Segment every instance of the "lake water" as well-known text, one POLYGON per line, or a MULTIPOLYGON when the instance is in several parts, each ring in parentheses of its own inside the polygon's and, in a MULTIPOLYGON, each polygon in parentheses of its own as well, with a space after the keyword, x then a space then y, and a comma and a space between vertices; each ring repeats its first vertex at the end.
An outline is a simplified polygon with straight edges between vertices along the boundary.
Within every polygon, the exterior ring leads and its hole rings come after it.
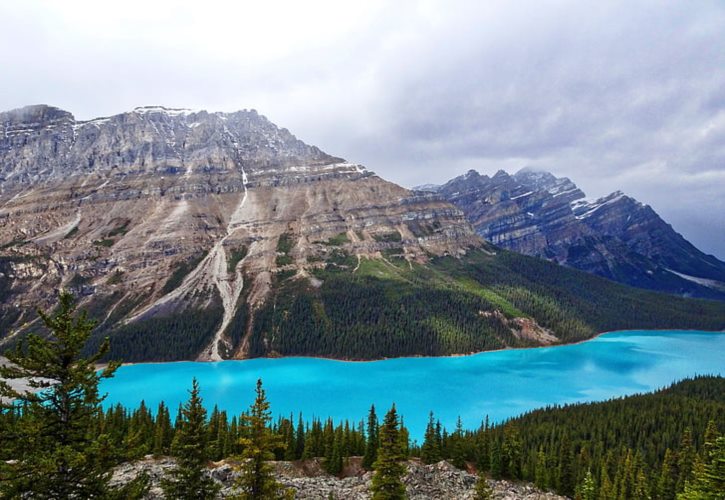
POLYGON ((215 404, 235 415, 252 404, 256 379, 261 377, 275 416, 301 412, 306 420, 314 416, 358 420, 366 416, 371 404, 375 404, 379 417, 395 402, 414 438, 421 439, 431 409, 448 429, 453 428, 459 414, 466 428, 476 428, 487 414, 495 422, 547 405, 599 400, 658 389, 680 379, 698 374, 725 374, 725 333, 682 331, 627 331, 606 334, 581 344, 540 348, 497 351, 457 357, 435 358, 405 358, 368 362, 348 362, 310 358, 259 359, 210 363, 188 362, 131 365, 121 367, 114 378, 103 382, 100 390, 109 394, 104 406, 118 403, 134 408, 143 400, 154 410, 162 399, 172 408, 172 418, 179 403, 187 399, 192 377, 199 379, 205 404, 211 409, 215 404))

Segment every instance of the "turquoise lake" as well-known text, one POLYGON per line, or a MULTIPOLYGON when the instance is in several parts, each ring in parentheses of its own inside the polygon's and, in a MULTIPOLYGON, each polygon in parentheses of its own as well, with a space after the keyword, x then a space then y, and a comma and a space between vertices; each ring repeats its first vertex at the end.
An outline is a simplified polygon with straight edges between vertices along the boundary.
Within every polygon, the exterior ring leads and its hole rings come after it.
POLYGON ((547 405, 599 400, 658 389, 680 379, 698 374, 725 374, 725 333, 682 331, 624 331, 606 334, 590 341, 574 345, 487 352, 468 356, 437 358, 404 358, 367 362, 349 362, 311 358, 258 359, 209 363, 187 362, 129 365, 121 367, 114 378, 103 382, 100 390, 109 393, 104 406, 120 403, 133 409, 143 400, 154 410, 161 400, 172 408, 172 417, 180 402, 186 401, 193 376, 199 380, 205 404, 210 410, 215 404, 232 414, 239 413, 252 403, 256 379, 261 377, 275 416, 301 412, 306 420, 312 417, 359 420, 366 416, 371 404, 375 404, 379 417, 395 402, 414 438, 421 439, 430 410, 449 428, 453 428, 459 414, 466 428, 476 428, 487 414, 495 422, 547 405))

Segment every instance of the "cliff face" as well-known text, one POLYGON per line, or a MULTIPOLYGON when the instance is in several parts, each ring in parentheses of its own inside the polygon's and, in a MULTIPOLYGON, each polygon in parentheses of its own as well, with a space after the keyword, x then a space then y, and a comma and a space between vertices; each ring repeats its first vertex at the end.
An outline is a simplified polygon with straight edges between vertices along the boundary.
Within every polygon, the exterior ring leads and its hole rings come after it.
POLYGON ((712 256, 704 254, 687 241, 649 207, 618 191, 593 202, 586 201, 584 193, 569 179, 556 177, 549 173, 524 169, 511 176, 502 170, 490 177, 471 171, 440 186, 426 187, 426 191, 441 194, 464 212, 479 234, 496 245, 525 254, 544 258, 633 286, 687 296, 725 299, 725 264, 712 256))
POLYGON ((301 141, 254 111, 219 113, 148 107, 106 118, 79 122, 68 112, 48 106, 33 106, 0 114, 0 298, 2 302, 1 330, 23 331, 33 319, 24 311, 52 303, 56 288, 65 287, 82 296, 85 304, 103 311, 103 321, 124 324, 174 313, 214 308, 222 313, 213 338, 198 354, 202 360, 245 355, 246 342, 232 346, 225 331, 241 307, 253 309, 264 302, 278 274, 308 280, 310 270, 327 265, 337 252, 379 258, 386 248, 403 246, 408 262, 425 262, 431 255, 460 254, 469 246, 481 244, 460 211, 436 194, 413 193, 380 178, 363 167, 329 155, 301 141))

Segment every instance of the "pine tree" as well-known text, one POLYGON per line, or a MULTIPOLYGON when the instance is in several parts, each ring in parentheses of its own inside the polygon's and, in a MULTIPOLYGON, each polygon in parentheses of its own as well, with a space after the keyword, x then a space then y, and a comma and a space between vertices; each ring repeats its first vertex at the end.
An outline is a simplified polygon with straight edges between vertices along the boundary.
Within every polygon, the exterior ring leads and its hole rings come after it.
POLYGON ((441 459, 440 448, 436 434, 436 430, 433 412, 430 412, 429 419, 426 429, 423 444, 421 448, 421 458, 424 464, 431 464, 438 463, 441 459))
POLYGON ((170 451, 170 446, 173 434, 173 430, 171 427, 170 417, 168 409, 162 401, 158 408, 156 418, 154 425, 153 454, 157 456, 164 455, 170 451))
POLYGON ((372 469, 377 458, 378 442, 378 422, 374 405, 372 405, 368 415, 367 430, 367 438, 365 452, 362 463, 363 467, 368 470, 372 469))
POLYGON ((295 433, 294 426, 292 422, 292 416, 290 416, 290 421, 289 419, 288 424, 285 428, 285 439, 286 443, 285 450, 284 459, 288 461, 292 461, 296 459, 296 438, 295 433))
POLYGON ((465 469, 466 465, 466 459, 463 440, 463 428, 460 415, 457 420, 456 429, 454 433, 451 437, 451 462, 454 467, 461 469, 465 469))
POLYGON ((639 468, 635 475, 635 479, 633 489, 633 498, 640 500, 648 500, 650 497, 649 486, 646 475, 643 470, 639 468))
POLYGON ((373 476, 371 490, 373 500, 396 500, 405 498, 405 487, 401 479, 406 470, 403 453, 400 445, 399 426, 398 415, 394 404, 386 414, 379 432, 379 447, 377 451, 378 457, 374 464, 375 472, 373 476))
POLYGON ((487 480, 483 474, 479 473, 475 487, 474 500, 489 500, 493 498, 493 491, 489 485, 487 480))
POLYGON ((342 442, 343 438, 342 427, 340 426, 335 430, 330 458, 325 463, 327 472, 333 475, 337 475, 341 473, 343 468, 343 459, 342 442))
POLYGON ((199 384, 194 377, 189 399, 182 408, 180 420, 177 426, 172 448, 172 454, 176 457, 177 465, 162 482, 162 487, 167 498, 182 499, 190 498, 203 499, 214 498, 220 488, 213 479, 204 473, 208 458, 208 435, 206 425, 206 411, 203 406, 199 384))
POLYGON ((677 500, 721 500, 725 499, 725 437, 719 437, 715 438, 716 435, 711 434, 707 437, 710 441, 707 447, 709 451, 707 461, 700 460, 700 457, 696 457, 693 469, 693 479, 686 483, 684 491, 677 496, 677 500), (715 439, 714 443, 711 439, 715 439))
POLYGON ((573 496, 575 491, 575 477, 573 451, 568 438, 564 437, 562 441, 559 458, 558 477, 558 491, 562 494, 568 496, 573 496))
POLYGON ((548 489, 548 473, 547 458, 542 448, 540 448, 536 456, 535 473, 535 483, 538 488, 544 490, 548 489))
POLYGON ((496 439, 494 439, 491 447, 490 466, 491 476, 496 479, 500 479, 502 476, 502 460, 501 447, 499 441, 496 439))
POLYGON ((579 487, 579 493, 576 497, 582 500, 596 500, 596 491, 594 479, 592 473, 588 469, 579 487))
POLYGON ((242 454, 243 461, 237 486, 241 491, 239 498, 253 500, 264 500, 280 498, 283 494, 280 485, 275 479, 272 466, 267 462, 274 459, 274 450, 284 446, 281 437, 273 433, 269 427, 271 420, 270 405, 266 398, 261 379, 258 379, 256 389, 256 398, 248 413, 242 416, 243 437, 241 441, 244 450, 242 454))
POLYGON ((657 493, 660 500, 675 500, 677 491, 676 492, 677 482, 677 460, 676 455, 667 447, 664 457, 659 477, 657 483, 657 493))
POLYGON ((82 351, 95 325, 84 312, 77 312, 74 297, 69 293, 61 292, 57 309, 54 313, 37 312, 48 332, 42 335, 31 334, 5 355, 11 364, 0 367, 0 379, 28 378, 30 386, 39 392, 16 392, 5 381, 0 381, 0 396, 14 401, 15 406, 22 409, 22 417, 13 421, 11 432, 3 437, 3 445, 15 461, 4 464, 1 472, 4 480, 0 482, 0 496, 9 497, 31 496, 35 498, 81 498, 96 497, 110 494, 108 483, 114 462, 110 436, 97 434, 91 431, 101 414, 101 403, 104 397, 99 395, 98 386, 102 379, 112 377, 120 363, 111 362, 98 374, 95 366, 109 350, 110 344, 107 338, 93 355, 84 358, 82 351))
POLYGON ((506 476, 515 479, 521 478, 521 463, 522 447, 518 429, 514 424, 509 424, 504 429, 504 440, 502 453, 503 457, 503 465, 506 476))
POLYGON ((685 484, 693 479, 693 469, 696 453, 693 445, 691 429, 687 428, 684 432, 682 437, 678 454, 678 474, 677 491, 680 492, 684 491, 685 484))
POLYGON ((302 457, 304 451, 305 443, 305 428, 301 413, 299 416, 295 437, 296 441, 295 448, 295 459, 303 458, 302 457))

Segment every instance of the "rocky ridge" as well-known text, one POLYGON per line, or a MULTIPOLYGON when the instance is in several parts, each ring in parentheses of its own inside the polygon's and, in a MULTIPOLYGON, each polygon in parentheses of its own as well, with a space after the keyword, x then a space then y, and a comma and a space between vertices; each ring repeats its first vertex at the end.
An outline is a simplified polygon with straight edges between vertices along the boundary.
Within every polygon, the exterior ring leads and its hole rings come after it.
POLYGON ((200 360, 246 356, 247 340, 230 341, 227 328, 242 308, 252 311, 265 300, 276 278, 308 280, 311 271, 341 252, 358 258, 378 258, 389 246, 402 247, 408 262, 424 262, 432 255, 460 255, 467 247, 481 245, 460 211, 434 193, 414 193, 382 179, 362 166, 350 163, 309 146, 253 110, 226 113, 147 107, 105 118, 77 122, 70 112, 40 104, 0 114, 0 303, 0 329, 22 332, 36 320, 26 312, 53 303, 55 290, 62 287, 75 292, 91 310, 103 311, 103 324, 126 324, 196 310, 220 309, 223 315, 212 338, 199 354, 200 360), (333 247, 328 243, 332 238, 341 242, 333 247))
POLYGON ((479 235, 498 246, 518 252, 547 259, 633 286, 681 295, 725 300, 725 263, 698 250, 658 216, 653 209, 618 191, 595 201, 587 201, 583 192, 568 178, 558 178, 547 172, 523 169, 512 175, 502 170, 490 177, 472 170, 440 186, 424 186, 420 190, 440 194, 463 211, 479 235))
MULTIPOLYGON (((361 459, 352 457, 353 467, 348 467, 348 472, 340 478, 324 473, 317 459, 303 462, 275 462, 277 477, 283 487, 293 490, 295 499, 324 500, 331 498, 342 500, 366 500, 371 498, 369 490, 373 473, 363 471, 354 466, 361 459)), ((444 461, 431 465, 424 465, 414 459, 408 462, 408 471, 403 479, 409 500, 470 500, 474 498, 475 475, 458 469, 444 461)), ((164 498, 159 482, 166 472, 174 466, 173 458, 154 458, 149 456, 142 460, 121 465, 114 472, 112 484, 124 484, 144 472, 149 475, 151 486, 147 499, 164 498)), ((488 480, 494 493, 493 498, 499 500, 557 500, 566 498, 547 492, 543 492, 528 484, 499 480, 488 480)), ((208 472, 222 487, 220 495, 223 499, 234 494, 233 484, 238 475, 231 463, 221 462, 213 465, 208 472)))

